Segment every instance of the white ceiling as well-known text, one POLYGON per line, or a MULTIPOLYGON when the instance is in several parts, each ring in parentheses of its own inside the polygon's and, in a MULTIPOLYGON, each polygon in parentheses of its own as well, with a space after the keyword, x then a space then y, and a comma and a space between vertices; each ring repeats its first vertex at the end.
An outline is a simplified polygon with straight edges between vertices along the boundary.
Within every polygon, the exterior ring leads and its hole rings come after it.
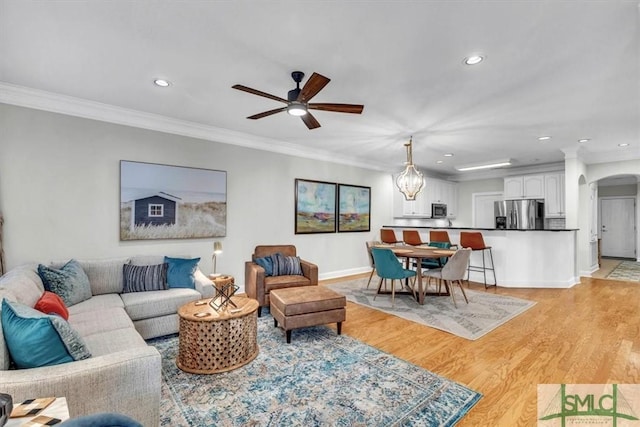
POLYGON ((568 1, 200 1, 48 1, 0 0, 0 102, 73 113, 94 108, 93 117, 108 119, 118 111, 147 122, 159 119, 195 130, 194 134, 222 142, 252 141, 253 145, 388 170, 400 170, 405 159, 404 143, 413 135, 415 164, 434 173, 456 177, 454 166, 506 158, 514 159, 514 166, 541 165, 564 161, 564 150, 575 151, 587 163, 640 158, 640 12, 638 0, 568 1), (289 74, 293 71, 317 72, 333 79, 312 101, 365 104, 362 116, 320 111, 313 113, 323 127, 309 131, 299 118, 282 113, 254 121, 244 117, 283 106, 278 102, 231 89, 236 82, 283 98, 295 86, 289 74), (487 60, 473 67, 462 64, 465 56, 480 51, 487 60), (173 83, 162 90, 151 83, 159 76, 173 83), (552 140, 540 142, 537 137, 551 134, 552 140))

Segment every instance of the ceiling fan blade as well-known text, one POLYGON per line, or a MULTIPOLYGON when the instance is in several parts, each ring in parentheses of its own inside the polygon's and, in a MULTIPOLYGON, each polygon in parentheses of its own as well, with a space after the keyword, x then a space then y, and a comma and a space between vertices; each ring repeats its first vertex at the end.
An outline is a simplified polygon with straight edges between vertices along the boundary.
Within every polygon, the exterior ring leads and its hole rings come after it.
POLYGON ((321 126, 320 124, 311 113, 307 112, 307 114, 300 116, 302 120, 305 124, 310 130, 313 129, 317 128, 321 126))
POLYGON ((241 85, 237 84, 231 87, 238 90, 239 90, 256 95, 268 98, 277 101, 285 103, 288 103, 288 101, 282 98, 254 89, 241 85))
POLYGON ((247 119, 252 119, 254 120, 266 117, 277 113, 282 112, 287 110, 287 107, 284 107, 276 109, 267 111, 260 113, 247 117, 247 119))
POLYGON ((310 100, 321 90, 330 82, 330 79, 315 72, 314 72, 304 86, 300 92, 298 96, 297 101, 302 102, 307 102, 310 100))
POLYGON ((346 113, 361 114, 363 110, 364 106, 362 105, 350 104, 328 103, 313 103, 308 105, 308 109, 327 111, 346 113))

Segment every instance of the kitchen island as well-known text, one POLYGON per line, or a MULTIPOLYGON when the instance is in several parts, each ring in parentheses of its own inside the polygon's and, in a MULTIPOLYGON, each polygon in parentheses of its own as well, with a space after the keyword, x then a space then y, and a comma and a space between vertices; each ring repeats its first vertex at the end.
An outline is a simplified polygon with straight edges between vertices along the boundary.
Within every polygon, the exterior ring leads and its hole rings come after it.
MULTIPOLYGON (((577 271, 576 250, 576 229, 550 230, 523 230, 478 228, 389 225, 382 228, 392 228, 400 239, 404 229, 418 230, 424 243, 429 242, 429 231, 433 229, 448 231, 452 244, 458 244, 460 231, 477 231, 482 233, 486 245, 492 247, 493 258, 498 286, 505 287, 536 288, 565 288, 572 287, 580 281, 577 271)), ((472 252, 471 265, 482 265, 482 251, 472 252)), ((483 283, 483 273, 472 271, 470 280, 483 283)), ((492 284, 493 276, 487 272, 487 282, 492 284)), ((488 251, 485 255, 487 264, 490 265, 488 251)))

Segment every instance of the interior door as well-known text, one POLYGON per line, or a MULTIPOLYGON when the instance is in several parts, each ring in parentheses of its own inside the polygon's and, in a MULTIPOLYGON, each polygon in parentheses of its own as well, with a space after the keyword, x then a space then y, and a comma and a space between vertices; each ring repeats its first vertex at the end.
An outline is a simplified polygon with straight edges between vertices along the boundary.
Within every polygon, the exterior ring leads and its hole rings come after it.
POLYGON ((604 198, 600 200, 601 236, 601 250, 602 256, 632 258, 636 258, 635 249, 636 245, 635 238, 635 198, 604 198))
POLYGON ((492 192, 490 193, 475 193, 472 195, 473 227, 482 228, 495 228, 495 224, 494 201, 503 201, 503 193, 499 192, 492 192))

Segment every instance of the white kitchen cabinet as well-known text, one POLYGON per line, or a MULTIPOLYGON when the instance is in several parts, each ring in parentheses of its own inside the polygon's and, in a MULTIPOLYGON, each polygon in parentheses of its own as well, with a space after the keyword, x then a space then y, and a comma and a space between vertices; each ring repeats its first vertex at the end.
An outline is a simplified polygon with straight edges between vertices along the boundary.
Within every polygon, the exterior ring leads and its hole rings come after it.
POLYGON ((426 183, 426 207, 430 217, 431 211, 431 204, 435 203, 447 205, 447 218, 455 218, 457 213, 457 183, 433 178, 427 178, 426 183))
POLYGON ((441 203, 447 205, 448 214, 447 218, 455 218, 457 211, 457 183, 427 177, 425 180, 425 185, 414 201, 407 201, 402 194, 398 191, 394 180, 394 217, 412 217, 431 218, 431 207, 432 203, 441 203))
POLYGON ((407 201, 402 193, 398 189, 395 183, 396 176, 393 177, 393 213, 394 217, 426 217, 431 215, 430 204, 428 212, 426 209, 426 201, 425 188, 423 188, 420 193, 417 194, 415 200, 407 201))
POLYGON ((545 204, 545 218, 561 218, 565 217, 565 174, 560 172, 558 173, 547 174, 544 176, 545 198, 544 196, 545 204))
POLYGON ((416 195, 415 200, 411 201, 407 201, 402 194, 398 191, 403 200, 403 216, 416 216, 421 217, 430 216, 430 208, 428 213, 426 209, 425 196, 424 188, 416 195))
POLYGON ((546 196, 544 191, 545 185, 544 175, 527 175, 523 176, 508 177, 504 179, 504 198, 508 200, 519 199, 542 199, 546 196))

